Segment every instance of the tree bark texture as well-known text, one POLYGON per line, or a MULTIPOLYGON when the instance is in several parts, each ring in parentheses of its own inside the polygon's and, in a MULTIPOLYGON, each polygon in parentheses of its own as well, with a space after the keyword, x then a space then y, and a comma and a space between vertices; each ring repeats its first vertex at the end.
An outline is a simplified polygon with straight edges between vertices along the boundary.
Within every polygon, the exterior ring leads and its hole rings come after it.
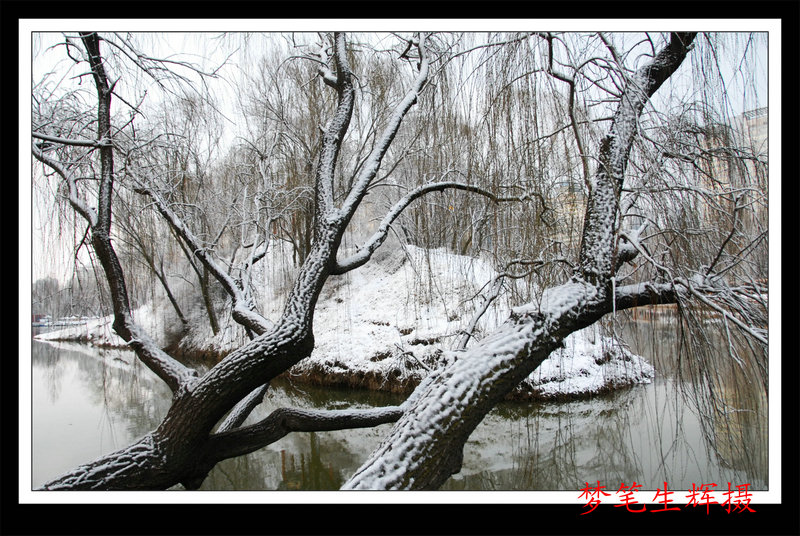
MULTIPOLYGON (((299 270, 279 320, 274 324, 258 326, 260 335, 231 353, 199 379, 156 347, 131 321, 124 276, 109 238, 113 168, 110 145, 101 162, 103 178, 97 223, 93 228, 92 245, 102 263, 114 297, 115 313, 114 329, 173 390, 173 402, 158 428, 132 445, 77 468, 45 484, 42 489, 97 489, 112 490, 135 489, 162 489, 181 482, 188 488, 196 488, 217 462, 227 457, 254 450, 290 431, 368 426, 396 420, 399 414, 396 408, 366 414, 315 415, 280 412, 254 427, 228 429, 236 419, 223 422, 223 431, 214 431, 226 415, 255 391, 311 354, 314 346, 313 325, 314 312, 320 292, 335 266, 337 252, 348 223, 364 191, 344 211, 334 205, 333 187, 338 155, 352 115, 355 94, 343 34, 336 34, 334 48, 335 78, 326 76, 325 81, 337 91, 338 98, 335 111, 323 137, 323 144, 315 174, 317 204, 314 237, 309 253, 299 270)), ((101 132, 107 134, 110 123, 110 97, 99 49, 100 40, 95 33, 86 33, 83 38, 97 85, 101 132)), ((359 186, 365 191, 377 172, 385 150, 408 109, 412 99, 407 97, 381 141, 386 146, 371 160, 369 173, 360 175, 359 186)), ((165 205, 156 204, 177 234, 192 244, 192 238, 182 224, 172 220, 165 205)), ((223 277, 223 284, 231 282, 223 277)))
MULTIPOLYGON (((356 94, 343 34, 334 35, 333 73, 326 64, 322 69, 324 82, 336 90, 336 108, 324 132, 315 175, 316 202, 313 240, 279 319, 273 325, 257 324, 256 337, 234 351, 199 378, 156 347, 131 321, 124 275, 110 240, 113 172, 113 147, 103 143, 100 149, 101 179, 97 218, 92 227, 92 245, 103 266, 114 302, 114 329, 173 390, 173 403, 159 427, 132 445, 76 469, 44 485, 43 489, 163 489, 180 482, 188 488, 197 488, 211 468, 222 459, 252 451, 290 431, 365 426, 397 421, 390 433, 343 489, 435 489, 460 468, 464 443, 485 415, 572 333, 595 322, 610 311, 647 303, 675 301, 678 290, 669 285, 642 285, 613 290, 612 282, 617 263, 617 218, 622 181, 639 118, 650 97, 683 62, 695 34, 672 34, 669 44, 629 79, 610 129, 599 150, 599 167, 592 178, 578 269, 568 283, 546 290, 541 303, 518 307, 501 327, 468 349, 448 354, 449 365, 433 372, 400 408, 335 416, 289 411, 277 412, 257 425, 241 428, 239 415, 222 421, 231 412, 253 404, 264 385, 312 353, 314 312, 322 287, 331 275, 343 274, 367 262, 386 237, 390 225, 409 203, 430 191, 454 188, 493 196, 479 188, 455 183, 435 183, 423 186, 401 199, 360 253, 339 262, 337 255, 345 230, 376 175, 406 113, 413 106, 428 77, 424 35, 416 42, 420 55, 415 81, 396 107, 356 176, 340 208, 335 205, 334 185, 340 149, 350 123, 356 94)), ((98 139, 110 139, 110 95, 96 33, 82 34, 98 93, 98 139)), ((173 229, 191 244, 191 238, 176 222, 173 229)), ((247 314, 239 310, 246 327, 247 314)))
MULTIPOLYGON (((695 34, 672 34, 669 44, 631 78, 623 93, 609 133, 601 145, 599 167, 592 180, 580 256, 579 272, 566 284, 545 291, 541 304, 531 304, 515 310, 508 321, 495 332, 461 354, 453 355, 453 364, 439 371, 414 394, 415 401, 395 425, 381 444, 342 489, 398 489, 417 490, 436 489, 460 469, 461 452, 469 436, 489 411, 572 333, 595 322, 618 305, 611 285, 617 236, 615 231, 622 180, 640 115, 649 98, 682 63, 695 34)), ((654 287, 621 301, 632 303, 639 299, 644 303, 654 287)), ((662 291, 661 298, 669 297, 675 291, 669 288, 662 291)))

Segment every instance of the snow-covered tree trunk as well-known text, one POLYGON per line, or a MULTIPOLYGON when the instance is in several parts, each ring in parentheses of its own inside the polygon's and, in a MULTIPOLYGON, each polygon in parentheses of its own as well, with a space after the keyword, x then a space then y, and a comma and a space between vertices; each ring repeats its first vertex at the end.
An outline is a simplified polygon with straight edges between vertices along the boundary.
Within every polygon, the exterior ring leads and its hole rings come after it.
MULTIPOLYGON (((280 318, 273 325, 243 309, 233 316, 260 335, 238 348, 200 378, 163 351, 132 322, 124 277, 110 239, 111 205, 114 170, 110 144, 100 157, 101 175, 100 200, 96 211, 73 195, 73 206, 92 225, 92 244, 104 267, 114 303, 115 316, 114 329, 173 390, 173 403, 158 428, 132 445, 77 468, 43 485, 42 489, 161 489, 180 483, 189 488, 197 488, 214 465, 225 458, 251 452, 293 430, 318 430, 372 426, 399 418, 397 407, 370 412, 328 412, 298 415, 290 411, 279 411, 253 426, 240 428, 243 416, 265 384, 310 355, 314 347, 313 320, 317 299, 328 277, 352 268, 349 263, 339 266, 336 257, 347 225, 379 168, 383 158, 404 117, 417 98, 427 76, 427 60, 423 58, 414 85, 398 105, 368 162, 368 167, 362 169, 342 209, 334 204, 334 181, 340 149, 352 115, 355 91, 343 34, 335 34, 333 63, 335 74, 326 66, 322 73, 325 83, 334 88, 338 97, 335 111, 326 129, 315 174, 316 216, 312 248, 299 270, 280 318)), ((95 32, 81 34, 97 84, 100 140, 110 137, 110 92, 99 48, 100 39, 95 32)), ((135 189, 153 198, 161 214, 187 243, 194 244, 193 235, 159 197, 139 180, 135 189)), ((197 247, 197 256, 229 290, 236 309, 240 291, 218 266, 197 247)), ((69 167, 49 158, 33 144, 34 156, 61 175, 72 191, 78 187, 69 167)), ((424 57, 424 38, 416 45, 424 57)))
POLYGON ((435 373, 412 394, 414 401, 381 444, 342 489, 436 489, 449 477, 460 470, 463 447, 473 430, 496 404, 543 361, 571 333, 592 324, 615 307, 622 310, 626 303, 673 301, 677 291, 669 286, 658 289, 654 285, 612 290, 617 244, 617 215, 623 176, 642 110, 654 93, 682 63, 696 34, 689 33, 674 33, 666 47, 628 80, 608 134, 601 144, 598 168, 592 178, 578 271, 569 282, 546 291, 540 304, 531 304, 515 309, 509 319, 495 332, 464 352, 452 355, 452 363, 435 373))
MULTIPOLYGON (((96 82, 98 116, 74 131, 97 131, 97 140, 63 138, 60 131, 34 133, 34 138, 67 147, 90 148, 79 158, 68 158, 70 151, 52 152, 49 145, 33 142, 33 156, 63 179, 72 208, 90 224, 92 246, 105 271, 114 306, 114 329, 173 391, 172 405, 160 425, 136 443, 71 471, 45 484, 43 489, 163 489, 179 483, 196 489, 213 466, 223 459, 252 452, 291 432, 365 427, 397 421, 387 437, 343 488, 348 489, 435 489, 460 468, 464 444, 487 413, 537 367, 569 334, 592 324, 610 312, 646 304, 673 303, 686 294, 717 307, 704 294, 711 288, 707 281, 673 277, 619 286, 615 271, 638 255, 648 256, 635 233, 620 233, 622 184, 643 111, 652 96, 681 65, 696 36, 691 33, 673 33, 667 44, 634 73, 620 68, 615 73, 623 82, 616 111, 594 160, 584 153, 588 140, 578 139, 582 162, 598 162, 593 175, 584 174, 588 195, 578 263, 568 281, 546 290, 539 301, 515 308, 507 322, 477 342, 446 354, 446 365, 433 371, 402 406, 365 411, 311 412, 282 408, 255 424, 243 426, 244 420, 263 395, 270 381, 310 355, 314 347, 314 311, 325 281, 365 265, 386 240, 392 225, 413 202, 436 191, 455 190, 480 195, 496 203, 507 199, 483 186, 444 180, 415 184, 391 206, 372 236, 348 255, 339 257, 343 236, 370 188, 379 185, 378 173, 408 111, 414 106, 428 81, 431 58, 425 34, 410 38, 400 58, 407 59, 414 76, 387 115, 382 115, 383 129, 370 127, 364 156, 347 177, 338 163, 359 95, 350 63, 354 50, 349 50, 343 33, 305 57, 318 64, 321 81, 335 92, 330 122, 313 127, 322 131, 315 170, 311 162, 303 163, 314 191, 314 226, 283 311, 274 323, 258 314, 244 284, 198 236, 146 173, 126 164, 126 177, 133 182, 132 190, 147 197, 192 259, 217 281, 231 299, 231 317, 254 336, 200 377, 162 350, 132 321, 124 274, 111 240, 111 221, 115 182, 114 151, 122 151, 114 139, 110 113, 114 84, 108 81, 97 33, 83 33, 84 57, 96 82), (79 194, 87 185, 98 184, 95 207, 79 194), (99 168, 97 181, 83 181, 84 174, 99 168), (92 163, 83 169, 73 163, 83 159, 92 163)), ((753 328, 755 316, 728 318, 766 345, 763 331, 753 328)), ((547 74, 571 84, 574 99, 575 80, 552 72, 553 37, 547 34, 551 63, 547 74)), ((576 137, 581 138, 572 104, 569 117, 576 137)), ((266 249, 250 255, 250 266, 266 249)), ((509 41, 515 43, 532 37, 526 34, 509 41)), ((650 256, 647 262, 660 269, 650 256)), ((42 121, 43 131, 52 123, 42 121)))

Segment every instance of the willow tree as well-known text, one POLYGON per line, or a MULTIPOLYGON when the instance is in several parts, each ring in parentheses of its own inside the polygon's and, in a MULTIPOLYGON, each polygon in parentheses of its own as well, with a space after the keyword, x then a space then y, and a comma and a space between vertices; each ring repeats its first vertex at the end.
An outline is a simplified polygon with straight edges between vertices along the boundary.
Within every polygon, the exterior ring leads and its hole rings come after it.
POLYGON ((97 94, 96 118, 76 128, 74 121, 34 121, 32 155, 64 183, 70 205, 87 223, 93 251, 100 262, 111 290, 116 334, 173 390, 172 404, 159 426, 131 445, 79 467, 43 485, 42 489, 165 489, 179 483, 190 489, 197 488, 218 461, 252 452, 292 432, 368 427, 395 421, 387 437, 343 488, 348 489, 435 489, 460 469, 464 444, 485 415, 572 333, 596 322, 608 313, 648 304, 698 302, 715 309, 765 353, 767 341, 756 287, 729 287, 713 263, 688 278, 673 273, 648 249, 645 221, 634 227, 622 224, 631 207, 624 197, 626 174, 636 140, 641 138, 641 118, 657 91, 678 71, 698 38, 695 33, 672 33, 646 42, 648 51, 630 58, 602 36, 608 58, 589 62, 605 74, 592 81, 613 96, 614 113, 606 122, 605 134, 592 153, 574 102, 590 68, 561 61, 562 36, 547 33, 520 35, 491 44, 491 48, 526 42, 543 55, 538 71, 568 87, 567 129, 574 133, 587 195, 580 249, 569 279, 544 291, 539 300, 516 307, 506 322, 489 335, 446 354, 446 358, 401 405, 367 410, 313 411, 280 408, 255 424, 243 424, 274 379, 311 354, 314 347, 314 311, 325 282, 365 265, 387 238, 392 225, 412 203, 434 192, 453 190, 480 196, 492 203, 518 202, 478 183, 443 180, 421 183, 397 198, 371 237, 353 251, 342 248, 343 238, 376 180, 405 119, 435 77, 437 69, 456 55, 433 36, 420 33, 401 38, 394 51, 407 79, 390 112, 381 115, 381 128, 370 129, 364 157, 343 166, 344 146, 359 99, 353 59, 358 53, 341 32, 326 37, 303 57, 317 66, 320 82, 333 97, 311 169, 314 197, 312 239, 278 319, 267 319, 259 313, 242 282, 210 253, 157 187, 157 181, 143 168, 125 167, 125 186, 150 201, 174 232, 231 297, 232 317, 253 336, 202 375, 168 355, 133 321, 124 272, 111 240, 114 192, 119 176, 114 157, 126 152, 119 128, 112 124, 112 99, 118 94, 104 51, 125 51, 150 73, 166 65, 143 55, 131 54, 124 38, 88 32, 66 37, 65 46, 76 62, 88 65, 97 94), (634 270, 635 283, 618 284, 620 271, 642 257, 650 269, 634 270), (86 173, 97 187, 87 194, 86 173))

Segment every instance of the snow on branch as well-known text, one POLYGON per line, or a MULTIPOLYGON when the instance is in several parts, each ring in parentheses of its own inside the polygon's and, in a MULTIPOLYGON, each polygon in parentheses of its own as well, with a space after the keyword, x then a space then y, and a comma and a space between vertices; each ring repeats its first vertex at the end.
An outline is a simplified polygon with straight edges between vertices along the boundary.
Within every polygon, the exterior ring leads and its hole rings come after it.
POLYGON ((420 94, 428 79, 429 67, 429 59, 426 46, 426 34, 420 34, 416 42, 419 53, 418 72, 412 86, 396 106, 391 115, 388 122, 381 135, 376 141, 374 148, 367 157, 361 170, 355 179, 351 190, 341 208, 346 221, 350 219, 366 193, 368 188, 378 172, 383 159, 398 131, 406 114, 417 101, 420 94))
POLYGON ((367 242, 361 247, 357 253, 335 265, 330 272, 335 275, 340 275, 359 267, 367 263, 374 253, 386 239, 391 225, 402 212, 415 200, 429 193, 449 189, 455 189, 480 194, 495 202, 503 201, 507 198, 500 198, 494 194, 478 186, 465 184, 457 182, 438 182, 421 186, 410 192, 396 202, 383 219, 377 230, 367 242))
POLYGON ((617 245, 616 262, 615 271, 619 269, 623 263, 627 263, 636 258, 643 247, 640 243, 640 238, 641 234, 649 224, 646 220, 641 226, 636 229, 625 232, 621 232, 619 238, 617 245))
POLYGON ((194 254, 217 280, 221 284, 232 300, 232 315, 235 321, 258 334, 262 334, 272 327, 272 323, 254 310, 252 301, 247 299, 243 289, 209 254, 207 250, 201 246, 198 239, 156 190, 146 185, 140 180, 136 179, 135 192, 150 197, 159 211, 176 234, 187 243, 194 254))
POLYGON ((317 45, 317 49, 309 54, 308 58, 318 63, 318 73, 325 84, 333 88, 337 88, 337 78, 329 66, 329 60, 324 43, 320 42, 317 45))
POLYGON ((141 361, 166 383, 174 393, 183 387, 187 387, 198 375, 197 371, 180 363, 162 350, 154 340, 150 337, 126 315, 126 328, 129 334, 128 344, 135 352, 141 361))
POLYGON ((614 298, 614 308, 618 311, 643 306, 676 303, 683 297, 687 297, 683 287, 672 283, 644 282, 640 283, 627 285, 616 287, 614 298))
POLYGON ((72 139, 53 136, 37 132, 32 132, 32 137, 46 141, 63 145, 81 146, 88 147, 104 147, 111 146, 112 144, 111 140, 106 138, 99 140, 72 139))
MULTIPOLYGON (((154 442, 152 434, 148 434, 122 450, 107 454, 89 463, 81 465, 41 486, 40 490, 108 490, 110 481, 123 482, 129 476, 133 482, 137 481, 137 472, 141 472, 142 468, 155 461, 162 455, 154 449, 154 442)), ((136 489, 135 483, 131 488, 136 489)))
POLYGON ((608 282, 615 268, 614 259, 615 230, 618 222, 617 215, 624 176, 633 142, 639 130, 639 117, 650 98, 671 75, 679 68, 687 54, 696 33, 673 33, 668 44, 656 54, 652 61, 638 69, 628 80, 615 112, 610 129, 601 144, 598 157, 600 165, 591 179, 591 186, 581 244, 579 268, 582 277, 595 284, 603 285, 608 282))
POLYGON ((333 86, 338 94, 337 106, 333 116, 324 130, 318 164, 316 182, 317 190, 318 214, 328 213, 333 207, 333 188, 335 172, 340 149, 351 120, 355 98, 355 88, 353 82, 353 76, 347 56, 344 34, 336 33, 334 37, 334 61, 336 68, 336 79, 333 86))
POLYGON ((755 310, 759 303, 755 296, 743 298, 738 296, 726 286, 721 289, 715 289, 706 285, 698 285, 697 281, 687 280, 679 280, 693 296, 705 305, 720 314, 725 321, 729 321, 736 325, 742 332, 752 337, 765 347, 768 347, 768 337, 766 327, 766 315, 759 315, 755 310), (744 317, 746 322, 738 318, 734 312, 744 317), (716 301, 722 301, 726 306, 718 305, 716 301))
POLYGON ((241 425, 255 408, 260 404, 269 388, 269 384, 264 384, 254 390, 246 397, 239 402, 220 425, 217 430, 217 434, 235 429, 241 425))

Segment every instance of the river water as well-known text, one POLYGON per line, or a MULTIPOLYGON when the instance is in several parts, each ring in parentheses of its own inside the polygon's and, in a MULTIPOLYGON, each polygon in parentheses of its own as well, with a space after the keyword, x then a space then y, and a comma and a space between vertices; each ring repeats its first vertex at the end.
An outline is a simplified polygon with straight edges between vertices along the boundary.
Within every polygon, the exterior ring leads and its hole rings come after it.
MULTIPOLYGON (((465 445, 463 469, 443 486, 442 490, 575 490, 596 481, 616 491, 621 482, 642 484, 642 490, 655 490, 667 482, 670 489, 691 489, 693 483, 750 484, 751 491, 768 489, 768 444, 766 398, 761 388, 739 382, 728 387, 736 396, 724 412, 709 411, 707 401, 725 394, 725 386, 709 396, 688 387, 690 380, 676 350, 682 342, 673 320, 627 322, 624 328, 632 350, 648 359, 657 369, 655 381, 584 401, 535 403, 505 402, 491 412, 465 445)), ((32 488, 67 470, 127 444, 156 427, 168 409, 171 392, 128 351, 104 350, 78 344, 55 345, 31 340, 32 373, 32 488)), ((389 429, 389 424, 370 429, 335 432, 293 434, 252 454, 219 463, 200 488, 204 490, 335 490, 356 470, 389 429)), ((400 397, 382 393, 316 388, 285 381, 275 385, 248 422, 255 420, 282 406, 325 408, 368 407, 401 403, 400 397)))

